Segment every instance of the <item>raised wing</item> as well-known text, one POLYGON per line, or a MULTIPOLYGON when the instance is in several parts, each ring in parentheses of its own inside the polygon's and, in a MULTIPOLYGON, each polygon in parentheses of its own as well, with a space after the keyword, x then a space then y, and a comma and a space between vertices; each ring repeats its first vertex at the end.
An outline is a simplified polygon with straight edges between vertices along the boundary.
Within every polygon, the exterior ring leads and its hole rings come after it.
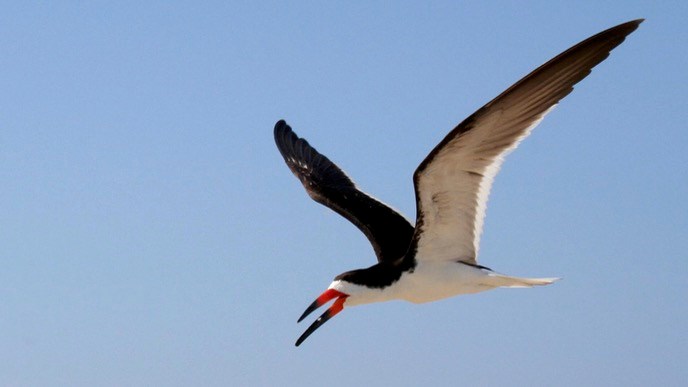
POLYGON ((413 243, 417 260, 458 260, 471 264, 476 264, 487 201, 493 180, 501 165, 506 154, 515 148, 559 101, 573 90, 573 86, 588 75, 592 68, 608 57, 610 51, 624 41, 625 37, 635 30, 643 19, 625 23, 602 32, 579 43, 538 68, 502 93, 459 124, 436 146, 419 166, 414 174, 414 180, 417 205, 417 220, 413 243))
POLYGON ((326 157, 318 152, 304 139, 298 137, 285 121, 281 120, 275 124, 274 133, 276 144, 288 167, 301 182, 311 198, 335 211, 350 221, 362 231, 371 243, 379 261, 393 261, 403 256, 409 247, 414 230, 408 220, 386 205, 360 191, 347 175, 326 157))

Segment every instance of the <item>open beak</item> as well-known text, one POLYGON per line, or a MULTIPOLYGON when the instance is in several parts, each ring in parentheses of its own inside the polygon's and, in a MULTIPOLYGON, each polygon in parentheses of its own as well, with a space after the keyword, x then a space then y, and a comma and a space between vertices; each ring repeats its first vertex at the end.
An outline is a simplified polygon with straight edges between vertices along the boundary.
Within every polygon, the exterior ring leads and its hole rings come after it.
POLYGON ((317 329, 331 318, 341 311, 343 309, 343 305, 348 295, 333 289, 328 289, 319 296, 305 311, 297 321, 300 322, 311 313, 332 299, 337 298, 335 302, 300 336, 295 345, 298 346, 317 329))

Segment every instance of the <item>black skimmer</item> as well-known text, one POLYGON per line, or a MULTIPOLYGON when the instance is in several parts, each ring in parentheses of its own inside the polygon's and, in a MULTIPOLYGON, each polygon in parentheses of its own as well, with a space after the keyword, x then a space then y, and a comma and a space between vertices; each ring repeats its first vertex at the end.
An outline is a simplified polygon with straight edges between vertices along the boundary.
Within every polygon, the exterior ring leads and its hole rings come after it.
POLYGON ((482 107, 454 128, 429 154, 420 164, 413 175, 417 210, 415 228, 408 220, 391 208, 361 191, 340 168, 294 133, 283 119, 276 123, 274 130, 276 144, 291 171, 301 182, 312 199, 332 209, 356 225, 372 244, 378 263, 368 268, 349 271, 336 276, 331 284, 305 311, 298 322, 329 301, 336 300, 296 341, 297 347, 313 332, 345 307, 398 299, 420 304, 462 294, 469 294, 501 287, 528 287, 551 284, 558 278, 522 278, 503 275, 477 263, 479 243, 490 188, 506 154, 515 148, 559 101, 573 90, 573 86, 584 78, 638 27, 643 18, 608 29, 581 42, 542 65, 482 107))

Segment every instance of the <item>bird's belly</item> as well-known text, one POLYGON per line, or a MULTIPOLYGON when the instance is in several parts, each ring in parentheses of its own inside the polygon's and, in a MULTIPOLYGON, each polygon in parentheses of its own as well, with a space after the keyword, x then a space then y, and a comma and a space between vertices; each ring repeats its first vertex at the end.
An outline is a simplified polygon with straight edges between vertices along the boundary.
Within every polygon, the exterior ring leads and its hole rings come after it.
POLYGON ((474 293, 489 290, 495 287, 489 284, 489 271, 461 263, 453 262, 434 262, 432 263, 419 263, 412 273, 404 273, 397 283, 393 285, 395 294, 397 298, 416 303, 422 303, 434 301, 458 295, 474 293))

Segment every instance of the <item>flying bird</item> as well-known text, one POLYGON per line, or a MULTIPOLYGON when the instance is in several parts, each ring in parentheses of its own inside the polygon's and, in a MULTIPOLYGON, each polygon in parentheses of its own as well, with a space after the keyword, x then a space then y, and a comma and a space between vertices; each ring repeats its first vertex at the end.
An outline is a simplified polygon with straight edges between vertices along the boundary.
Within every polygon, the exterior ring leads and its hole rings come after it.
POLYGON ((593 36, 570 48, 536 69, 457 125, 423 160, 413 174, 416 203, 416 217, 415 226, 393 209, 362 191, 355 184, 340 168, 310 145, 305 139, 298 137, 284 120, 278 121, 273 129, 276 144, 288 167, 301 182, 311 198, 335 211, 358 227, 371 243, 378 262, 371 267, 349 271, 336 276, 329 286, 302 314, 298 322, 329 301, 335 301, 296 341, 297 347, 319 327, 346 307, 398 299, 416 303, 430 302, 462 294, 476 293, 500 287, 528 287, 551 284, 558 278, 524 278, 502 275, 478 263, 477 258, 488 196, 494 179, 506 155, 517 146, 558 102, 573 90, 573 86, 584 78, 637 28, 643 18, 618 25, 593 36))

